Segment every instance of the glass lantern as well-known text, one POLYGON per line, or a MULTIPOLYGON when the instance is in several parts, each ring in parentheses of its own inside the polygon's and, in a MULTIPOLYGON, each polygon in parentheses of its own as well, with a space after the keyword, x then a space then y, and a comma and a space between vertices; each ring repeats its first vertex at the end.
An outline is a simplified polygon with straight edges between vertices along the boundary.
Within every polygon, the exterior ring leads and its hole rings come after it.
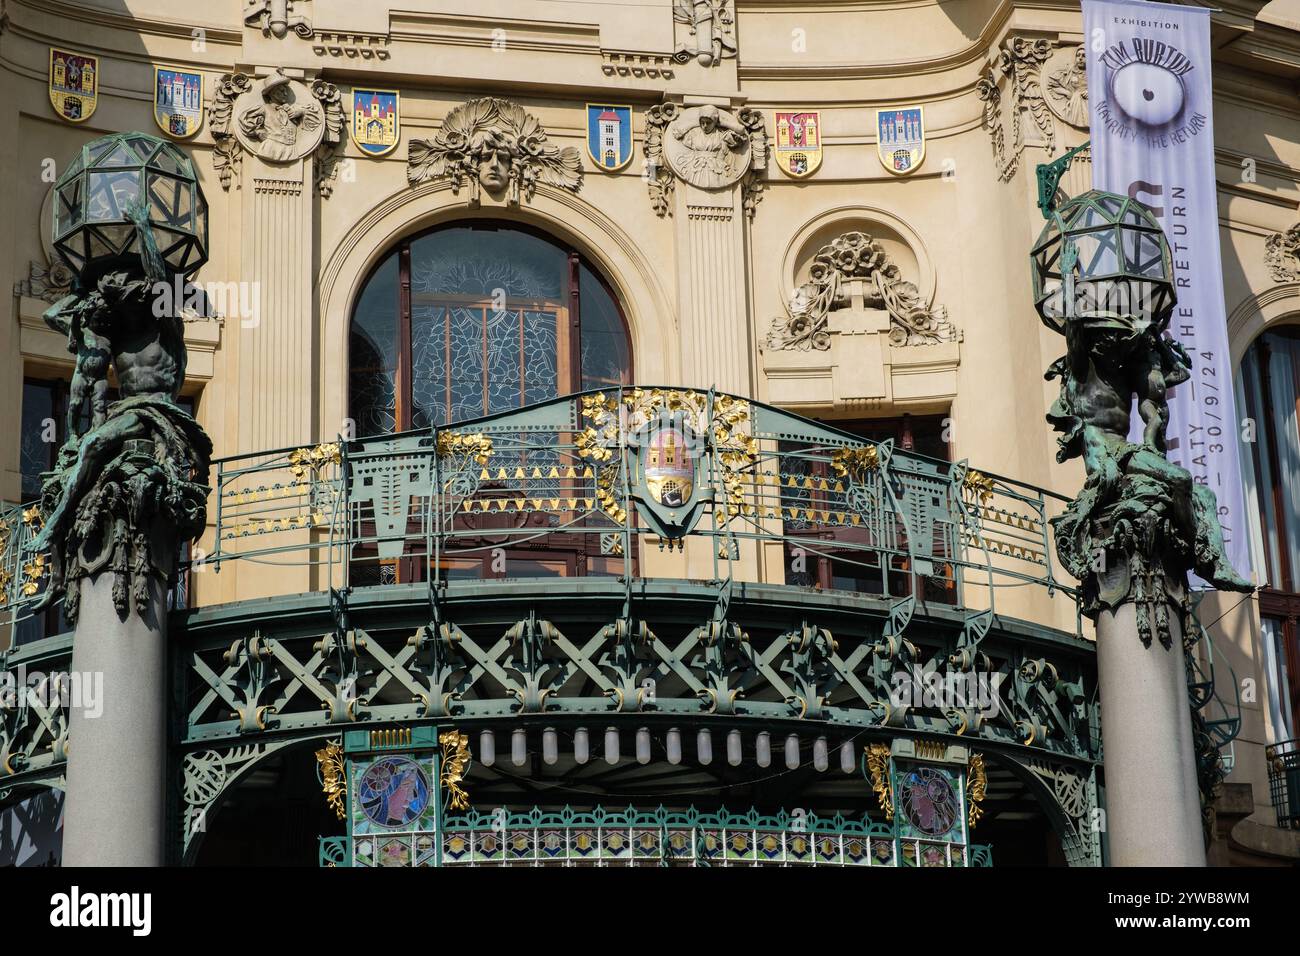
POLYGON ((1031 252, 1035 305, 1045 325, 1063 334, 1067 320, 1079 319, 1092 326, 1129 331, 1165 324, 1176 301, 1171 253, 1163 231, 1149 207, 1134 199, 1094 189, 1066 201, 1053 211, 1031 252))
POLYGON ((142 243, 130 211, 145 202, 149 228, 169 275, 190 276, 207 260, 207 207, 190 158, 172 143, 147 134, 132 132, 101 137, 84 146, 56 183, 53 236, 55 248, 87 288, 110 270, 139 268, 142 243))

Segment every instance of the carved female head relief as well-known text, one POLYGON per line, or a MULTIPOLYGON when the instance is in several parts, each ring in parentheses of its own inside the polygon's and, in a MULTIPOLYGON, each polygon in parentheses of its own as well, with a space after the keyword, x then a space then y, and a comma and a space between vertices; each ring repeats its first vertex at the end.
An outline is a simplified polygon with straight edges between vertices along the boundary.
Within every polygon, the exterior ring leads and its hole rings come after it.
POLYGON ((577 192, 581 185, 582 169, 577 148, 560 147, 550 142, 539 120, 516 103, 495 97, 474 98, 449 112, 440 131, 430 140, 411 140, 408 161, 408 180, 412 185, 446 178, 455 194, 468 181, 471 189, 470 203, 478 202, 480 188, 496 199, 504 197, 512 206, 522 199, 530 200, 539 182, 577 192))

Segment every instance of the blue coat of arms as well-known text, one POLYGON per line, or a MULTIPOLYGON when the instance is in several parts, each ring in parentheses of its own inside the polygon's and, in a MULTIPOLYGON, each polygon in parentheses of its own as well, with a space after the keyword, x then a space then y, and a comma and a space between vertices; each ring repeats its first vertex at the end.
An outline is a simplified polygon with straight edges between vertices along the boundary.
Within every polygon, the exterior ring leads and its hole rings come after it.
POLYGON ((615 171, 624 168, 632 160, 632 110, 630 106, 603 104, 587 104, 587 146, 590 157, 597 167, 606 171, 615 171))
POLYGON ((925 153, 925 139, 923 106, 878 109, 876 114, 878 155, 885 168, 895 175, 905 175, 919 167, 923 161, 925 153))

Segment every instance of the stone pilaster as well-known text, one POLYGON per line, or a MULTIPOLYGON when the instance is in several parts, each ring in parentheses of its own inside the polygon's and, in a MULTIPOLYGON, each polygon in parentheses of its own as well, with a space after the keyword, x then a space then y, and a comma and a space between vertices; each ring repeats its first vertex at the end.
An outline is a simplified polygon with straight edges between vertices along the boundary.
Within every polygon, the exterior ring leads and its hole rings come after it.
POLYGON ((239 318, 239 451, 247 452, 307 444, 314 438, 316 388, 315 381, 316 330, 314 321, 313 184, 313 157, 286 164, 271 164, 254 155, 243 159, 243 221, 246 225, 242 252, 241 275, 250 284, 248 301, 256 303, 257 315, 239 318))
POLYGON ((682 381, 687 386, 706 388, 712 386, 738 395, 754 394, 752 366, 753 339, 747 292, 746 238, 747 221, 742 207, 741 186, 737 183, 721 190, 706 191, 680 181, 675 191, 676 246, 678 250, 680 338, 682 381))

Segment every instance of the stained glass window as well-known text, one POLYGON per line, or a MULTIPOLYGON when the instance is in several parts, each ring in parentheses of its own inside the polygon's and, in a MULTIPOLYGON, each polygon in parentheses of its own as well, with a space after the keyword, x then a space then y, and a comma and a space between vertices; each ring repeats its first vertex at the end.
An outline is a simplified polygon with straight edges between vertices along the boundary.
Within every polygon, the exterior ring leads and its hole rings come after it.
POLYGON ((487 222, 444 227, 403 242, 380 262, 358 298, 352 321, 350 368, 350 406, 358 437, 414 428, 426 428, 512 409, 583 389, 629 382, 631 355, 622 313, 606 282, 579 253, 547 237, 510 225, 487 222))

